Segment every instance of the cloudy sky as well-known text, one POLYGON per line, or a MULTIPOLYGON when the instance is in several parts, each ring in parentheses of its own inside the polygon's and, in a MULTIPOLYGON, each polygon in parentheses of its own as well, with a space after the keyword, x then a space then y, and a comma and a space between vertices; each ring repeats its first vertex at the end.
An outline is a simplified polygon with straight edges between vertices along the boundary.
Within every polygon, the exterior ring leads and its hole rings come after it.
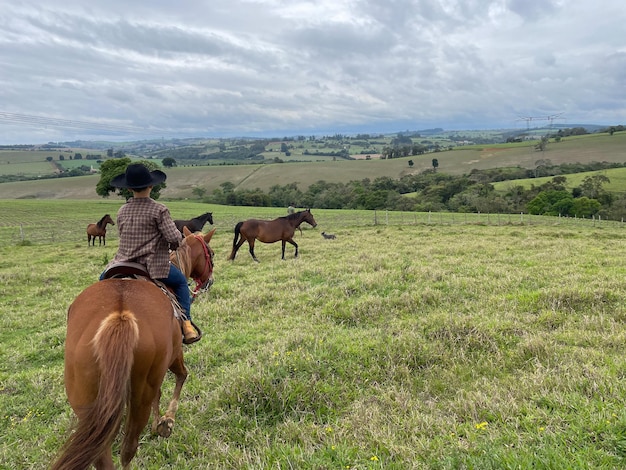
MULTIPOLYGON (((626 124, 626 9, 622 0, 129 0, 0 1, 0 143, 33 143, 79 139, 136 140, 145 138, 314 135, 411 130, 439 127, 446 129, 526 128, 530 121, 519 118, 558 116, 554 124, 626 124)), ((533 120, 531 126, 543 125, 547 121, 533 120)))

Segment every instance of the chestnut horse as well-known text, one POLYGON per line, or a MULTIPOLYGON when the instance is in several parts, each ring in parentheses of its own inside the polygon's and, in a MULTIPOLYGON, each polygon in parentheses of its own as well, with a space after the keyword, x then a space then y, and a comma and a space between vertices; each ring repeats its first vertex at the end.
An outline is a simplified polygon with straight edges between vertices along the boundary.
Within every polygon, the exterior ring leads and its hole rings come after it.
POLYGON ((181 233, 183 233, 183 227, 187 226, 188 229, 192 232, 197 232, 202 230, 207 221, 212 225, 214 224, 211 211, 197 217, 187 220, 183 220, 177 219, 173 221, 181 233))
MULTIPOLYGON (((137 450, 140 434, 153 414, 152 432, 166 438, 171 434, 182 386, 188 374, 183 358, 181 325, 174 315, 171 301, 154 283, 140 279, 111 279, 97 282, 86 288, 69 307, 65 351, 65 388, 71 406, 78 418, 77 426, 63 447, 61 454, 51 468, 55 470, 85 469, 93 465, 99 470, 114 470, 111 446, 124 420, 124 436, 121 445, 121 465, 127 469, 137 450), (166 414, 160 417, 161 386, 168 368, 175 376, 175 387, 166 414)), ((171 261, 178 264, 184 274, 206 289, 213 281, 213 253, 208 244, 215 231, 204 234, 192 234, 186 229, 185 238, 176 252, 172 252, 171 261)))
POLYGON ((298 257, 298 245, 293 239, 296 228, 298 228, 302 222, 306 222, 314 228, 317 224, 309 209, 302 211, 298 212, 269 221, 264 220, 252 219, 237 223, 234 230, 234 238, 232 251, 228 260, 234 260, 238 250, 246 240, 249 245, 249 251, 254 261, 258 262, 254 252, 255 239, 265 243, 272 243, 282 240, 282 259, 285 259, 285 248, 287 241, 295 247, 295 257, 298 257))
POLYGON ((88 246, 92 241, 92 245, 95 246, 95 240, 97 236, 99 239, 99 245, 106 244, 106 228, 107 224, 115 225, 113 220, 108 213, 96 223, 87 225, 88 246))

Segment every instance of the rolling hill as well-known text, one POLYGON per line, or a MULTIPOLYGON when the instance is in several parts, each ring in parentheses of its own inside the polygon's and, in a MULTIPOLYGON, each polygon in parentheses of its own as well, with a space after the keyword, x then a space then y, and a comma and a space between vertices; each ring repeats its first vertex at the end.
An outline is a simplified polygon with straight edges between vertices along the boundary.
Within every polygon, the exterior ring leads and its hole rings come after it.
MULTIPOLYGON (((338 160, 334 161, 269 163, 262 164, 182 166, 167 169, 168 178, 167 187, 162 193, 163 200, 192 198, 194 188, 199 188, 209 193, 224 183, 231 182, 239 189, 255 189, 268 190, 271 186, 295 183, 303 190, 317 181, 338 182, 386 177, 396 179, 408 174, 418 173, 432 168, 433 158, 437 159, 439 172, 454 174, 468 174, 474 169, 483 169, 520 166, 526 168, 534 168, 539 160, 548 160, 553 164, 572 162, 607 162, 626 163, 626 131, 613 134, 591 134, 566 138, 558 142, 551 141, 544 152, 536 151, 533 142, 498 144, 484 146, 476 145, 461 146, 448 150, 407 157, 383 160, 379 159, 338 160)), ((99 199, 95 187, 99 179, 98 175, 0 183, 0 199, 21 199, 28 198, 51 199, 99 199)), ((626 191, 626 178, 615 176, 615 186, 607 189, 620 192, 626 191)))

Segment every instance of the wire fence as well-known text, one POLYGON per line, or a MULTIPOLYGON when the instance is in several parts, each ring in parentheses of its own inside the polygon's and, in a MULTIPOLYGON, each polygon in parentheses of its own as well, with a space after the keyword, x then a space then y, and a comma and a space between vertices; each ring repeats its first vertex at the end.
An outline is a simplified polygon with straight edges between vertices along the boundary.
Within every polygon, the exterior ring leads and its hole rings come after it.
MULTIPOLYGON (((598 217, 587 218, 539 216, 521 213, 515 214, 424 212, 376 211, 313 210, 318 226, 322 230, 331 231, 346 227, 387 226, 453 225, 518 226, 534 226, 597 227, 626 228, 624 220, 615 221, 598 217)), ((4 219, 0 225, 0 242, 4 245, 27 245, 50 244, 62 242, 73 242, 87 244, 86 231, 64 221, 48 221, 44 224, 12 223, 4 219)), ((231 212, 226 211, 215 217, 215 225, 220 233, 226 232, 231 233, 236 223, 242 220, 241 212, 231 212)), ((108 226, 106 241, 111 242, 118 238, 116 227, 108 226)), ((95 239, 95 246, 99 245, 99 240, 95 239)), ((303 228, 308 227, 306 223, 303 228)), ((276 217, 266 217, 271 219, 276 217)))

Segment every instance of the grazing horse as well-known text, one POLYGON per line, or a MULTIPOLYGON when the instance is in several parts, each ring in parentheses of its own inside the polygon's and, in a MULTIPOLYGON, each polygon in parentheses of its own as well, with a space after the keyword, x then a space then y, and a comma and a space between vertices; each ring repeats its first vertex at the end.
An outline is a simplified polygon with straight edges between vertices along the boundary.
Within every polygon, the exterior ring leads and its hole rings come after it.
POLYGON ((186 225, 191 232, 198 232, 202 230, 207 221, 212 225, 214 224, 212 216, 212 212, 208 212, 197 217, 193 218, 189 220, 182 220, 178 219, 173 221, 181 233, 183 233, 183 227, 186 225))
POLYGON ((285 246, 287 241, 295 247, 295 257, 298 257, 298 245, 293 239, 295 229, 299 227, 302 222, 306 222, 314 228, 317 224, 309 209, 305 210, 269 221, 264 220, 252 219, 237 223, 234 230, 234 238, 232 251, 228 260, 234 260, 238 250, 246 240, 249 245, 249 251, 254 261, 259 262, 254 253, 254 249, 255 239, 265 243, 272 243, 282 240, 282 259, 285 259, 285 246))
MULTIPOLYGON (((140 434, 153 414, 152 432, 168 438, 172 431, 181 390, 188 373, 183 358, 181 325, 174 314, 171 301, 157 285, 144 279, 123 279, 111 278, 92 284, 78 295, 68 310, 65 350, 65 387, 69 402, 78 418, 77 424, 51 468, 55 470, 87 469, 93 464, 97 470, 114 470, 111 446, 124 421, 124 431, 121 446, 121 465, 126 469, 137 452, 140 434), (161 418, 159 410, 162 384, 168 368, 175 376, 175 388, 166 413, 161 418)), ((213 281, 213 253, 208 244, 215 231, 204 234, 191 234, 187 229, 185 239, 170 259, 172 263, 177 263, 184 274, 206 289, 213 281)))
POLYGON ((94 247, 96 237, 100 238, 99 239, 99 245, 106 244, 106 228, 107 224, 115 225, 113 220, 108 213, 96 223, 87 225, 88 246, 91 243, 94 247))

